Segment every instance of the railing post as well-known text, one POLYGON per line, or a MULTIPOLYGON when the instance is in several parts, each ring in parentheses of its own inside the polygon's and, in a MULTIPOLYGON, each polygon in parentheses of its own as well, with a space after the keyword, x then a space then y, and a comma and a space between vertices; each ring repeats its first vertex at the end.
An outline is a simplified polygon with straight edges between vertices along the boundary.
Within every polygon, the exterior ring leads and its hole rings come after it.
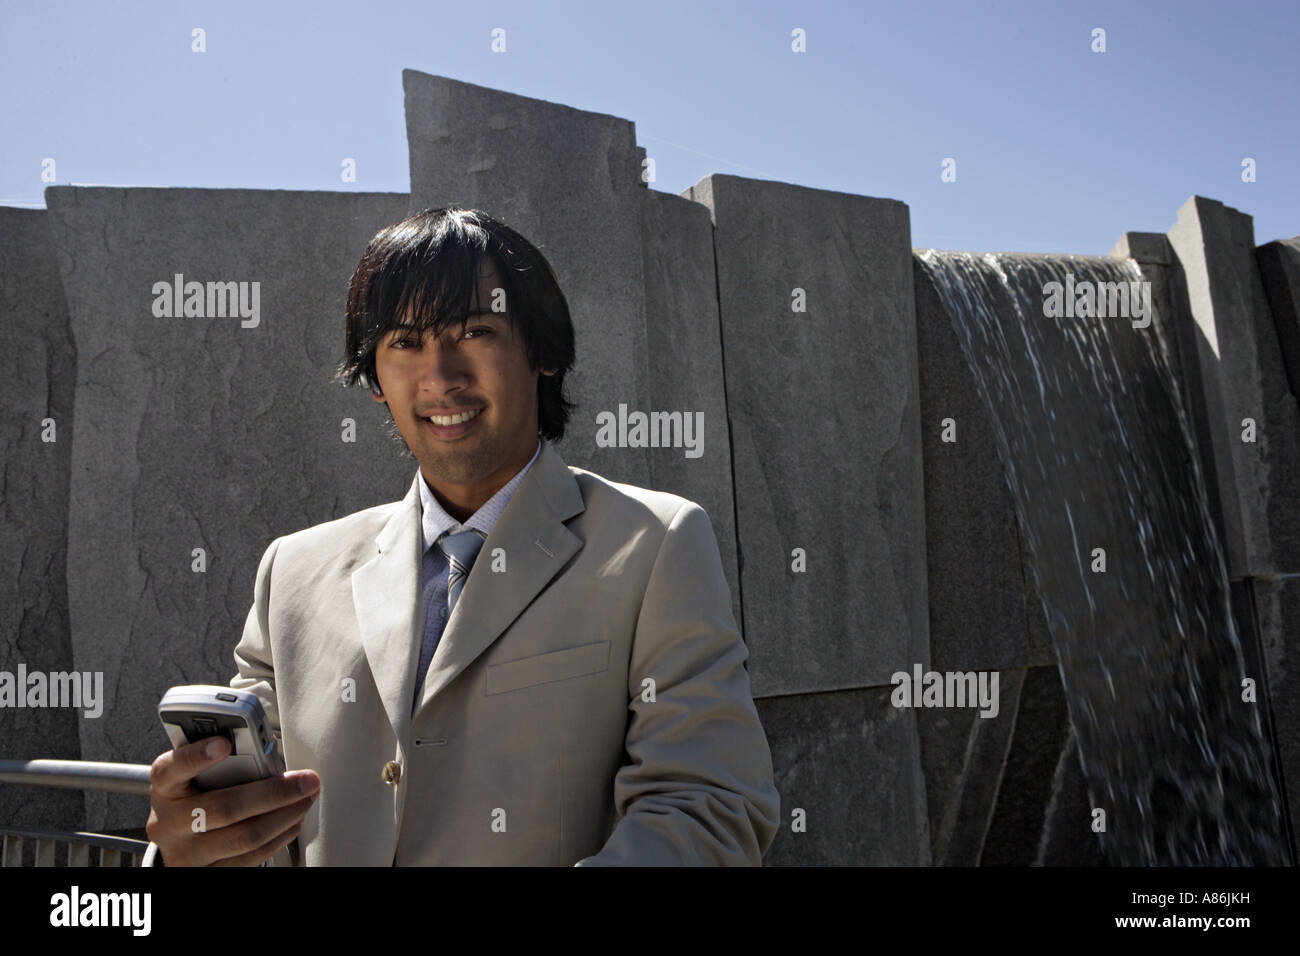
POLYGON ((39 838, 36 840, 35 863, 35 867, 55 867, 55 862, 54 857, 55 841, 49 838, 39 838))
POLYGON ((3 840, 3 849, 0 855, 0 868, 21 867, 22 863, 23 837, 14 835, 4 835, 3 840))

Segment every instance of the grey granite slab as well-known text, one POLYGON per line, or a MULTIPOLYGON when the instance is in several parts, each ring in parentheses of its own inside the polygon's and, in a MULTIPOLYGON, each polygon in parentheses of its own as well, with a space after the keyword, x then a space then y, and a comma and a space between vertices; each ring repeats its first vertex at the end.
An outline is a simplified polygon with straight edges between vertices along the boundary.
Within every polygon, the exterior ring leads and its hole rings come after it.
POLYGON ((768 697, 756 702, 771 747, 776 785, 780 798, 781 827, 764 859, 764 865, 924 865, 930 862, 929 838, 916 711, 892 706, 890 699, 891 686, 826 693, 768 697), (802 820, 803 832, 795 831, 795 820, 802 820))
MULTIPOLYGON (((0 393, 5 414, 0 421, 3 468, 0 481, 0 672, 7 674, 15 695, 11 705, 0 708, 0 759, 80 759, 80 726, 93 719, 85 707, 17 707, 19 694, 27 704, 28 673, 64 674, 74 671, 66 575, 69 492, 75 418, 74 395, 75 354, 72 343, 66 302, 55 260, 48 216, 44 210, 0 208, 0 393)), ((32 829, 79 828, 84 815, 84 800, 79 792, 0 785, 0 826, 32 829)))
POLYGON ((705 206, 667 193, 646 191, 641 204, 650 408, 694 415, 703 425, 702 454, 694 458, 653 449, 648 457, 650 487, 677 494, 699 503, 711 517, 733 600, 733 613, 744 634, 743 614, 737 556, 731 441, 727 412, 711 218, 705 206))
POLYGON ((747 637, 754 653, 750 671, 756 697, 887 684, 893 670, 928 658, 924 523, 912 268, 907 208, 892 201, 716 175, 699 182, 686 195, 710 208, 714 224, 727 399, 732 439, 742 586, 747 637))
POLYGON ((1224 520, 1229 571, 1234 578, 1300 571, 1300 408, 1288 384, 1285 362, 1256 260, 1252 217, 1212 200, 1193 195, 1179 210, 1177 222, 1167 235, 1185 274, 1191 314, 1201 333, 1198 354, 1212 427, 1211 435, 1219 488, 1235 491, 1224 498, 1224 520), (1243 441, 1243 420, 1256 422, 1256 441, 1243 441))
MULTIPOLYGON (((251 603, 257 562, 274 537, 402 497, 419 465, 387 432, 384 410, 359 389, 348 391, 330 381, 344 350, 344 302, 349 279, 371 234, 404 215, 410 200, 403 194, 230 190, 49 187, 46 194, 56 256, 67 298, 75 350, 76 419, 72 430, 67 569, 73 658, 78 668, 104 672, 106 702, 104 718, 80 723, 81 755, 86 759, 147 763, 168 746, 155 712, 163 691, 177 683, 226 683, 236 671, 232 656, 251 603), (155 283, 172 283, 177 274, 196 282, 232 282, 259 283, 257 322, 251 317, 157 317, 155 283), (344 419, 355 421, 355 442, 345 442, 344 419), (196 549, 201 549, 206 568, 196 571, 196 549)), ((87 824, 95 828, 143 826, 140 798, 90 794, 87 824)))

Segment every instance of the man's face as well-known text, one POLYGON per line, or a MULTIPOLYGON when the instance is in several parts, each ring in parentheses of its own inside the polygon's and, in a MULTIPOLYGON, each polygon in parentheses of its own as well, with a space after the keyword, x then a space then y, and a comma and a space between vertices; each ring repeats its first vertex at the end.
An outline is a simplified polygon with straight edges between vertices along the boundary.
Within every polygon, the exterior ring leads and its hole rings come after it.
POLYGON ((440 497, 472 513, 531 459, 538 443, 537 371, 530 371, 523 340, 506 319, 506 312, 492 313, 493 292, 500 284, 494 261, 485 254, 480 265, 477 291, 463 335, 458 321, 449 325, 437 341, 429 331, 420 342, 407 322, 388 333, 376 346, 375 363, 379 386, 384 394, 375 401, 385 402, 403 438, 419 462, 426 481, 440 497), (477 413, 465 423, 438 425, 427 419, 460 416, 468 411, 477 413))

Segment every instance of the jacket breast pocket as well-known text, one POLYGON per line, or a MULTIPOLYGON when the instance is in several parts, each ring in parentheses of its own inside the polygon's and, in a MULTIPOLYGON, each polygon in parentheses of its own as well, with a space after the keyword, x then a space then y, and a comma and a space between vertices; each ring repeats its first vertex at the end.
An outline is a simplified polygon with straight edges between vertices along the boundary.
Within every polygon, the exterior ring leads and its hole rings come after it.
POLYGON ((603 641, 575 647, 563 649, 516 660, 489 665, 485 672, 485 695, 499 694, 541 684, 555 682, 602 672, 608 668, 610 641, 603 641))

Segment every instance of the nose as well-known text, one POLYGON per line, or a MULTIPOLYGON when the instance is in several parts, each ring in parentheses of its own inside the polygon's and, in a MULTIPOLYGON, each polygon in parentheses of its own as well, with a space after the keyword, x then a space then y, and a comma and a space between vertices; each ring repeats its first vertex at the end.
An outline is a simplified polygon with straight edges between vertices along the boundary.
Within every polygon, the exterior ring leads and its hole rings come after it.
POLYGON ((444 390, 466 383, 468 379, 467 368, 463 355, 454 347, 444 347, 443 341, 434 341, 430 335, 421 356, 420 387, 435 390, 444 390))

